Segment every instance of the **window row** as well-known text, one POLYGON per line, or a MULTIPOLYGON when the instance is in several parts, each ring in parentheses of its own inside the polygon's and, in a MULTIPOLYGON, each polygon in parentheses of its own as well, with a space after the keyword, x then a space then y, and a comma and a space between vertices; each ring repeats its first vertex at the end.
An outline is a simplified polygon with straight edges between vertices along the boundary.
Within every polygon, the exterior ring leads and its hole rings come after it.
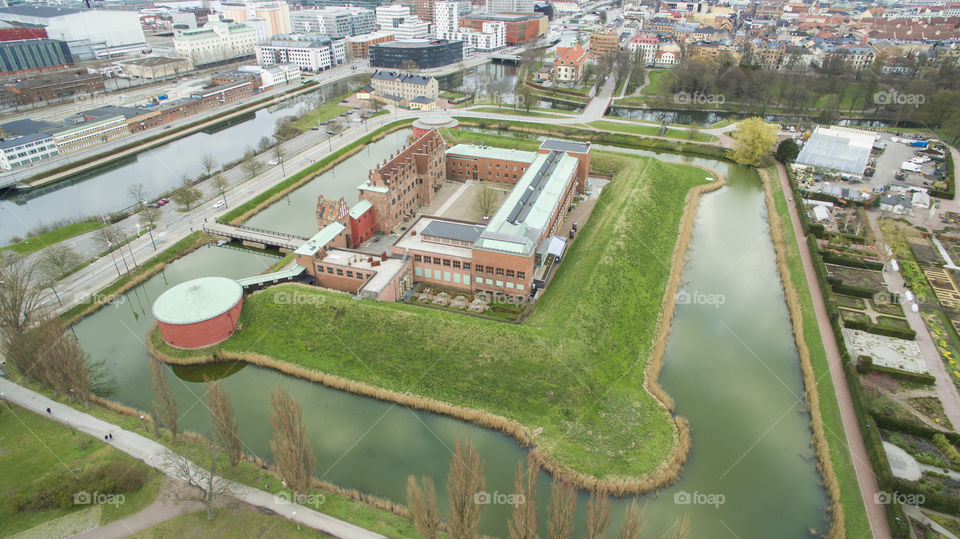
POLYGON ((368 277, 372 277, 374 274, 366 274, 360 271, 345 270, 341 268, 337 268, 332 266, 326 266, 318 265, 317 267, 318 273, 324 273, 325 270, 328 275, 345 276, 348 278, 355 278, 359 280, 362 280, 368 277))

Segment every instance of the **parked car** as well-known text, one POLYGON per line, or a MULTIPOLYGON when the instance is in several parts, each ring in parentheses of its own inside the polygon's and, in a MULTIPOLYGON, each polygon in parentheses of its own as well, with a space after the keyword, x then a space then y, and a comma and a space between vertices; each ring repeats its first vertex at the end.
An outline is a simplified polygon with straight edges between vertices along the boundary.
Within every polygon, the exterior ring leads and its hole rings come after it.
POLYGON ((225 202, 222 200, 218 201, 213 205, 214 210, 215 209, 218 209, 224 206, 225 206, 225 202))

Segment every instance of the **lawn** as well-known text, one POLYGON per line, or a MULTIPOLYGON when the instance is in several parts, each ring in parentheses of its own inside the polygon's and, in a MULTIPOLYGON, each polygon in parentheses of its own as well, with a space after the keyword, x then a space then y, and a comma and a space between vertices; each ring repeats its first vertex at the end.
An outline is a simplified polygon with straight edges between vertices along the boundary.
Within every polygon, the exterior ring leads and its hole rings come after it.
MULTIPOLYGON (((644 373, 670 269, 659 262, 671 258, 687 191, 703 183, 707 172, 691 166, 666 164, 650 158, 608 154, 599 159, 619 171, 600 197, 589 224, 571 248, 559 272, 525 325, 511 325, 398 303, 356 302, 349 295, 301 287, 298 292, 324 297, 315 306, 273 304, 273 292, 256 294, 247 299, 239 322, 244 329, 225 342, 204 352, 224 350, 236 353, 253 352, 394 391, 407 392, 486 411, 518 421, 530 430, 543 428, 535 443, 550 456, 575 471, 603 479, 637 479, 654 471, 667 458, 674 444, 675 427, 668 413, 643 389, 644 373), (636 250, 624 238, 644 236, 646 249, 636 250)), ((165 347, 167 354, 184 355, 165 347)))
MULTIPOLYGON (((0 470, 0 497, 7 501, 17 493, 31 493, 41 484, 69 474, 117 460, 129 463, 140 463, 137 460, 95 438, 75 432, 66 426, 17 406, 5 402, 0 405, 0 470)), ((135 513, 152 502, 156 497, 163 479, 159 472, 141 464, 147 480, 139 490, 124 494, 124 503, 115 505, 101 505, 100 523, 104 524, 135 513)), ((46 522, 91 507, 86 505, 77 505, 64 509, 11 512, 9 507, 4 505, 0 507, 0 536, 8 536, 46 522)))
POLYGON ((476 111, 490 113, 494 113, 526 116, 537 117, 558 118, 564 116, 560 114, 547 113, 532 109, 529 111, 522 109, 515 109, 511 107, 505 107, 501 108, 493 107, 472 108, 471 111, 476 111))
POLYGON ((642 89, 642 94, 649 95, 663 96, 670 92, 671 84, 675 81, 675 77, 670 72, 670 70, 652 70, 648 72, 649 84, 642 89))
POLYGON ((830 457, 840 490, 840 501, 844 511, 844 530, 847 537, 870 537, 870 530, 856 474, 853 467, 832 379, 829 373, 829 363, 818 326, 813 304, 799 252, 801 247, 797 244, 785 197, 775 167, 769 171, 776 211, 780 218, 781 229, 785 239, 785 259, 789 272, 789 278, 798 292, 803 324, 803 339, 809 350, 811 363, 817 379, 816 387, 819 398, 820 410, 829 447, 830 457))
POLYGON ((325 104, 311 111, 291 124, 293 127, 302 132, 307 131, 317 126, 319 122, 327 121, 337 117, 341 114, 352 109, 339 103, 346 96, 342 96, 333 101, 325 104))
POLYGON ((214 520, 208 520, 205 510, 174 518, 131 536, 140 539, 178 539, 184 537, 254 537, 291 538, 306 535, 325 537, 330 537, 307 527, 304 532, 299 530, 296 523, 279 516, 265 514, 249 508, 225 507, 217 510, 214 520))
MULTIPOLYGON (((624 123, 600 120, 587 123, 587 125, 599 129, 648 136, 659 136, 660 127, 656 125, 642 124, 624 123)), ((717 140, 716 136, 703 133, 698 133, 691 139, 689 131, 684 129, 675 129, 669 128, 663 136, 673 138, 705 142, 711 142, 717 140)))
POLYGON ((5 251, 10 251, 20 255, 27 255, 70 238, 78 236, 105 226, 105 223, 98 221, 89 221, 87 222, 75 223, 69 224, 4 247, 0 248, 0 252, 5 251))

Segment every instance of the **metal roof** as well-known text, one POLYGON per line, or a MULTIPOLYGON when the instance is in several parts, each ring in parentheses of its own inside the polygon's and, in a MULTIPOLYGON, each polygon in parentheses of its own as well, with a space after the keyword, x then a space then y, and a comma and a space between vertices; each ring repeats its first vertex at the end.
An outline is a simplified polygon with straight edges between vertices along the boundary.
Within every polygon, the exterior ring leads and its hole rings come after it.
POLYGON ((237 281, 223 277, 204 277, 182 283, 171 288, 165 292, 154 302, 152 310, 155 319, 163 323, 179 325, 195 323, 214 318, 232 309, 242 297, 243 288, 237 281))
POLYGON ((554 139, 545 139, 540 147, 541 150, 570 152, 577 153, 588 153, 590 149, 590 142, 577 142, 554 139))
POLYGON ((872 143, 866 143, 858 137, 846 136, 842 133, 835 130, 822 130, 818 128, 804 145, 796 160, 798 164, 825 168, 855 175, 862 175, 867 165, 872 147, 872 143))
POLYGON ((10 15, 49 18, 73 14, 81 12, 83 10, 60 7, 54 7, 31 5, 21 5, 17 6, 12 6, 4 8, 0 8, 0 18, 4 15, 10 15))
POLYGON ((46 133, 32 133, 20 136, 10 137, 4 139, 0 139, 0 149, 5 149, 14 148, 37 141, 49 139, 52 140, 52 136, 46 133))
POLYGON ((354 219, 357 219, 361 216, 372 207, 372 203, 368 200, 364 199, 360 199, 354 206, 350 208, 349 212, 349 216, 354 219))
POLYGON ((484 158, 533 163, 538 154, 536 152, 532 152, 503 148, 482 146, 470 144, 458 144, 444 152, 447 158, 454 156, 461 156, 475 158, 484 158))
POLYGON ((322 229, 315 235, 297 249, 295 250, 295 254, 299 255, 314 256, 317 252, 331 241, 338 235, 345 230, 345 226, 338 222, 332 222, 322 229))
POLYGON ((473 242, 477 240, 485 228, 485 226, 437 220, 433 220, 419 233, 423 236, 428 236, 455 240, 460 241, 473 242))

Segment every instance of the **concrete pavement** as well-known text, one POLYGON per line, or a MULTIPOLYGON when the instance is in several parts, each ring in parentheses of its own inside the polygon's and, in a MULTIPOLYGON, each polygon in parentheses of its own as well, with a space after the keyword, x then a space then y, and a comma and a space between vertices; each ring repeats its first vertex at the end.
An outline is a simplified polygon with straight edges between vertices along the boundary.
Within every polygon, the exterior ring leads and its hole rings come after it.
MULTIPOLYGON (((0 398, 64 424, 73 429, 101 439, 106 434, 113 434, 112 446, 175 478, 169 449, 161 444, 137 434, 60 403, 0 377, 0 398), (45 409, 51 409, 49 415, 45 409)), ((270 510, 285 518, 334 536, 347 539, 379 539, 383 536, 300 505, 281 500, 278 496, 216 476, 215 481, 228 485, 234 498, 254 506, 270 510)), ((197 469, 191 462, 186 461, 191 469, 197 469)), ((173 457, 183 461, 183 457, 177 456, 173 457)))

